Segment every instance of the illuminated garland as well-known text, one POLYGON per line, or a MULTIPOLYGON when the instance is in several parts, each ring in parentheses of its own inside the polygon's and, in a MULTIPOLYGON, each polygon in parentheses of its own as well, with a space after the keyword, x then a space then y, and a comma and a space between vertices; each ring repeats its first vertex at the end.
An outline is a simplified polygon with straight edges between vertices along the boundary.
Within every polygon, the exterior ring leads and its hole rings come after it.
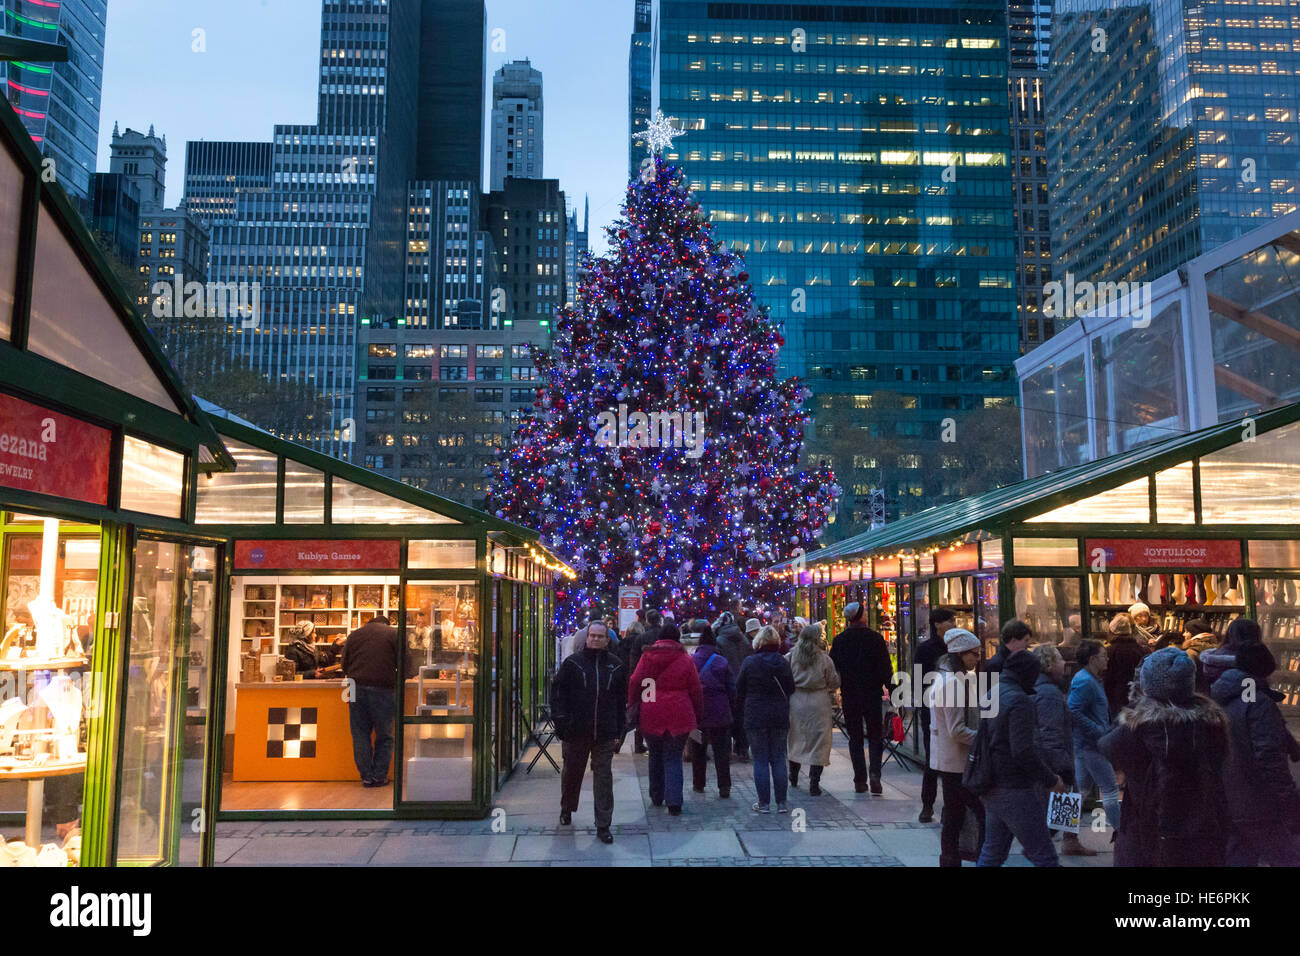
POLYGON ((619 584, 645 587, 648 606, 693 613, 712 611, 723 599, 739 598, 748 604, 773 600, 790 585, 766 574, 763 568, 805 550, 819 536, 841 492, 829 467, 798 471, 809 391, 797 379, 775 380, 776 355, 785 340, 754 299, 742 261, 714 238, 711 226, 675 169, 656 156, 653 180, 630 183, 622 217, 607 229, 611 255, 591 261, 572 307, 558 311, 550 352, 534 356, 541 380, 533 408, 490 469, 489 503, 497 515, 539 529, 543 542, 576 570, 576 580, 557 594, 560 623, 569 623, 589 607, 610 608, 619 584), (617 413, 621 405, 628 413, 704 414, 703 443, 692 447, 615 447, 598 442, 603 413, 617 413))

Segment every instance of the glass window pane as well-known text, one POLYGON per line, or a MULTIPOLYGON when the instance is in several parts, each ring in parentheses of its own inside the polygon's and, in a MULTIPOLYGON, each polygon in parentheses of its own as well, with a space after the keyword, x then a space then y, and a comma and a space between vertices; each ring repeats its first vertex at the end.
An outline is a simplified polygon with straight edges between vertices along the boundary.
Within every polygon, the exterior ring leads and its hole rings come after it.
POLYGON ((1156 519, 1158 523, 1177 523, 1190 524, 1195 523, 1193 484, 1193 463, 1187 462, 1156 474, 1156 519))
POLYGON ((333 482, 333 501, 332 522, 338 524, 394 524, 403 523, 454 524, 459 523, 445 516, 391 497, 380 492, 336 477, 333 482))
POLYGON ((454 724, 417 724, 405 726, 403 737, 404 766, 402 800, 410 802, 436 802, 469 801, 472 797, 473 768, 472 749, 472 723, 454 724))
POLYGON ((185 467, 185 455, 128 435, 124 437, 121 500, 121 509, 176 518, 181 517, 183 498, 185 467))
POLYGON ((1015 566, 1041 566, 1076 567, 1079 563, 1077 538, 1015 538, 1013 542, 1015 566))
POLYGON ((1253 582, 1263 640, 1274 654, 1278 667, 1270 682, 1273 689, 1286 696, 1278 704, 1292 734, 1300 732, 1300 581, 1292 578, 1256 578, 1253 582))
POLYGON ((1166 438, 1189 429, 1189 416, 1184 374, 1181 309, 1177 302, 1160 311, 1145 327, 1128 322, 1118 323, 1092 341, 1093 378, 1095 391, 1093 413, 1097 431, 1097 458, 1106 457, 1150 441, 1166 438))
POLYGON ((1249 557, 1251 566, 1259 568, 1300 569, 1300 540, 1251 540, 1249 544, 1249 557))
POLYGON ((1258 434, 1253 442, 1245 441, 1201 458, 1202 515, 1204 523, 1293 524, 1300 509, 1300 422, 1258 434))
MULTIPOLYGON (((274 524, 276 514, 277 456, 271 452, 224 438, 223 442, 236 461, 236 470, 232 472, 217 472, 202 476, 198 480, 196 522, 202 524, 274 524)), ((286 516, 289 505, 286 499, 286 516)))
POLYGON ((408 568, 413 569, 445 569, 450 568, 472 570, 476 567, 476 542, 472 540, 438 540, 416 541, 409 541, 408 552, 408 568))
POLYGON ((1111 490, 1064 506, 1027 520, 1031 523, 1043 522, 1079 524, 1106 523, 1149 523, 1150 515, 1147 478, 1143 477, 1111 490))
POLYGON ((481 632, 478 619, 478 583, 466 581, 408 585, 406 591, 407 624, 403 630, 406 636, 405 686, 403 712, 408 716, 473 716, 473 694, 481 632))
POLYGON ((97 285, 54 219, 42 206, 38 224, 29 345, 31 351, 134 396, 173 411, 179 411, 158 376, 128 332, 125 323, 97 285))
POLYGON ((1015 578, 1015 597, 1016 617, 1025 622, 1032 630, 1035 643, 1072 644, 1082 640, 1081 602, 1081 587, 1079 578, 1015 578))
POLYGON ((11 333, 12 316, 16 278, 23 180, 19 167, 12 159, 7 149, 0 148, 0 340, 8 341, 11 333))
POLYGON ((290 460, 286 460, 284 486, 284 524, 320 524, 324 522, 324 473, 320 471, 290 460))
POLYGON ((1002 539, 990 539, 980 542, 981 552, 981 567, 986 569, 993 568, 1001 568, 1003 564, 1002 539))
POLYGON ((212 819, 213 808, 206 804, 204 773, 208 722, 211 715, 209 693, 214 645, 212 641, 216 607, 215 583, 216 553, 214 548, 188 547, 183 549, 183 558, 187 561, 186 577, 182 587, 182 599, 189 609, 179 615, 178 652, 188 663, 186 670, 183 735, 183 757, 178 864, 200 866, 202 835, 191 824, 201 812, 206 819, 212 819))

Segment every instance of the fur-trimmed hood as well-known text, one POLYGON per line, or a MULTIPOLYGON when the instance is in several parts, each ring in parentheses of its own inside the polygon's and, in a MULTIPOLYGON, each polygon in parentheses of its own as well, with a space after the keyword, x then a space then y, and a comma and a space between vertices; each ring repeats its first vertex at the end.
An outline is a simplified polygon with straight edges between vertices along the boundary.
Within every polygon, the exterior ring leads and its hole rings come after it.
POLYGON ((1228 719, 1222 708, 1208 697, 1196 693, 1186 705, 1181 706, 1161 701, 1139 693, 1132 700, 1117 716, 1116 723, 1138 733, 1148 728, 1154 729, 1180 727, 1202 724, 1227 738, 1228 732, 1228 719))

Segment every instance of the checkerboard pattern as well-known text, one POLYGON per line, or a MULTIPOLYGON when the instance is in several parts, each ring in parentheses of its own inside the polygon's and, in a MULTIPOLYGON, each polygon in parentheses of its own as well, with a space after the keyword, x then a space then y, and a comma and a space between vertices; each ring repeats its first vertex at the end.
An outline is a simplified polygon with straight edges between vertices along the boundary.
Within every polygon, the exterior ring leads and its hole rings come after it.
POLYGON ((303 758, 314 758, 316 754, 317 724, 317 708, 295 708, 269 708, 267 726, 267 757, 292 759, 303 758))

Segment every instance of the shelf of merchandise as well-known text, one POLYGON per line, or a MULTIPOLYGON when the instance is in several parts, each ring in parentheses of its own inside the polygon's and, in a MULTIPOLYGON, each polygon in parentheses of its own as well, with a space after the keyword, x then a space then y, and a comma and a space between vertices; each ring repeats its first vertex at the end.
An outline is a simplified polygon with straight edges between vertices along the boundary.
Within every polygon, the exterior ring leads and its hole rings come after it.
POLYGON ((313 620, 317 637, 324 636, 328 639, 314 641, 319 646, 328 645, 333 638, 352 632, 378 613, 385 613, 395 620, 399 609, 400 585, 391 583, 330 583, 263 580, 244 584, 241 647, 241 652, 252 651, 258 642, 272 639, 277 653, 291 643, 289 632, 304 620, 313 620), (331 600, 330 606, 312 606, 298 602, 310 600, 311 591, 327 591, 331 600), (314 621, 317 615, 331 615, 324 623, 314 621))

